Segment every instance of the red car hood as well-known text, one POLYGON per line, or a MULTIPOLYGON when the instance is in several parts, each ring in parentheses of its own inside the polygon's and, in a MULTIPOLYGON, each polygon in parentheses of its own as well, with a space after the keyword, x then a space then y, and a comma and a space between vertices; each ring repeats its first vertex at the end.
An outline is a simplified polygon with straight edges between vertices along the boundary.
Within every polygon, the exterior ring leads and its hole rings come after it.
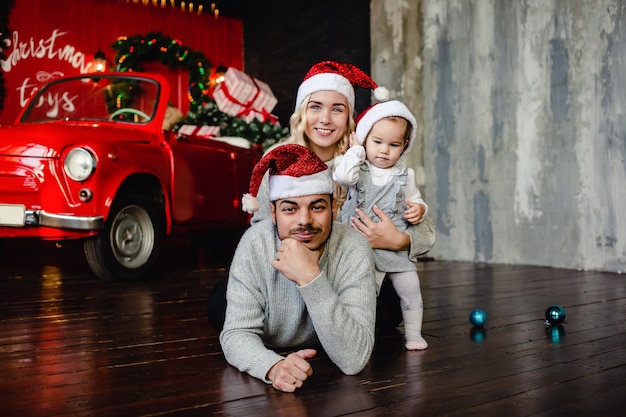
POLYGON ((65 147, 70 145, 93 144, 97 142, 126 142, 130 141, 143 142, 158 141, 157 135, 153 132, 138 130, 136 128, 128 129, 107 123, 79 123, 57 122, 55 123, 27 124, 6 125, 0 126, 0 156, 21 156, 57 158, 65 147))

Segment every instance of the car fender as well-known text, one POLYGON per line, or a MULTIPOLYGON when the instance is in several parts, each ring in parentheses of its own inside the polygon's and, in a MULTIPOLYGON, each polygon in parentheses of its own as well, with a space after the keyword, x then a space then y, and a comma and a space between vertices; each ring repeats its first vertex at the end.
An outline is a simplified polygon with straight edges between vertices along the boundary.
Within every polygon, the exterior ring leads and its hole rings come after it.
POLYGON ((171 164, 168 152, 163 146, 153 146, 148 144, 130 142, 110 147, 106 152, 96 151, 99 156, 97 171, 92 180, 85 184, 92 188, 96 210, 107 220, 112 205, 115 200, 126 193, 158 193, 158 200, 162 207, 167 234, 171 227, 170 194, 171 164))

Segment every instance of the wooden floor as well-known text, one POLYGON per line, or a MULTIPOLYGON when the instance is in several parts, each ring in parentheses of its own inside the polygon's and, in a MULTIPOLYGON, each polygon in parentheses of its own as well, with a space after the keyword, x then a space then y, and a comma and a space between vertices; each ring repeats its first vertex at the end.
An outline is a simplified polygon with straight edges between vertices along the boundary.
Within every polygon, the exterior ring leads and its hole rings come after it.
POLYGON ((531 267, 430 261, 419 265, 425 309, 424 334, 430 346, 425 352, 405 352, 401 333, 395 330, 379 334, 372 360, 363 372, 355 376, 343 376, 324 355, 311 361, 315 373, 296 394, 285 394, 230 367, 223 358, 216 333, 209 325, 204 311, 208 290, 227 274, 228 256, 205 247, 191 251, 183 242, 171 242, 162 261, 162 273, 150 283, 108 283, 97 280, 88 270, 78 246, 6 245, 0 259, 0 415, 12 417, 45 416, 310 416, 626 416, 626 284, 623 275, 531 267), (546 329, 544 319, 545 308, 554 303, 564 306, 568 318, 560 327, 546 329), (483 308, 488 316, 484 331, 473 331, 467 317, 473 308, 483 308))

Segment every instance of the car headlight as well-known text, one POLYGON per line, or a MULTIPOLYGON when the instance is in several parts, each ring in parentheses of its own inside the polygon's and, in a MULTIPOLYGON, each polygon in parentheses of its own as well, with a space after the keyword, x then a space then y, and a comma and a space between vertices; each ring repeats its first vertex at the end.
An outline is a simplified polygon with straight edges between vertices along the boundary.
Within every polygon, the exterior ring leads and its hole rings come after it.
POLYGON ((64 165, 65 172, 70 178, 76 181, 84 181, 94 172, 96 165, 96 160, 92 153, 83 148, 73 148, 67 155, 64 165))

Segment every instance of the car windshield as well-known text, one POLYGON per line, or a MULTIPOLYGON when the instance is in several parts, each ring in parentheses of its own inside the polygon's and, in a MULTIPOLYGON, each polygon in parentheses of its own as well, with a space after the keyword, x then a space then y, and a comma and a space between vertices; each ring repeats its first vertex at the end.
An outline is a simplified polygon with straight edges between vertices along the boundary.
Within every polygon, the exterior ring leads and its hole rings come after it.
POLYGON ((19 121, 25 123, 39 123, 63 120, 63 121, 78 120, 101 121, 105 120, 129 123, 149 123, 154 116, 157 107, 159 95, 159 84, 152 80, 117 75, 85 76, 60 79, 47 84, 38 91, 19 121))

